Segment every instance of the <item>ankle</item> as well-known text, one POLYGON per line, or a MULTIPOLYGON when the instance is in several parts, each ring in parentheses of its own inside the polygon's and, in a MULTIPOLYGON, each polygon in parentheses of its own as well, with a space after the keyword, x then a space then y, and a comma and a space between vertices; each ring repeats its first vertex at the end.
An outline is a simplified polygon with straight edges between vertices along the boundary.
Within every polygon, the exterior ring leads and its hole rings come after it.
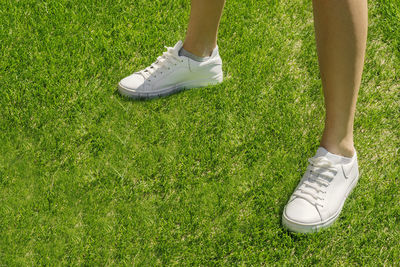
POLYGON ((330 133, 332 132, 326 131, 325 130, 321 140, 320 145, 322 147, 329 151, 331 153, 342 156, 347 157, 351 157, 353 156, 355 152, 353 140, 353 136, 352 134, 334 135, 330 133))
POLYGON ((183 45, 183 49, 184 49, 188 52, 198 57, 210 57, 216 45, 204 44, 198 43, 194 43, 186 40, 183 45))
POLYGON ((320 143, 320 146, 324 148, 331 153, 337 155, 352 158, 355 153, 353 142, 330 142, 326 140, 322 139, 320 143))

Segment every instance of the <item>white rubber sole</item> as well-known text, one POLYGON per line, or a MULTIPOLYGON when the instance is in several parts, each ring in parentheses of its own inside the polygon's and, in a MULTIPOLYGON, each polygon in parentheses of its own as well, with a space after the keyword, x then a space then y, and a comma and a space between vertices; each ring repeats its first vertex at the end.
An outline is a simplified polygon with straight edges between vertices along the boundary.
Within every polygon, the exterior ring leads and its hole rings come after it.
POLYGON ((131 90, 123 86, 119 82, 118 89, 121 95, 132 98, 139 99, 149 99, 167 96, 184 90, 203 87, 211 85, 215 85, 221 83, 223 80, 223 75, 222 73, 215 76, 210 79, 204 79, 188 81, 184 82, 165 88, 160 89, 156 91, 150 92, 139 92, 131 90))
POLYGON ((316 224, 304 224, 297 222, 294 221, 287 218, 285 213, 286 211, 286 206, 285 208, 282 217, 282 225, 287 229, 293 232, 302 233, 312 233, 317 232, 322 229, 327 228, 333 224, 336 221, 340 214, 347 198, 351 193, 355 187, 358 181, 359 177, 359 175, 358 175, 351 184, 342 201, 340 207, 334 215, 324 221, 320 222, 316 224))

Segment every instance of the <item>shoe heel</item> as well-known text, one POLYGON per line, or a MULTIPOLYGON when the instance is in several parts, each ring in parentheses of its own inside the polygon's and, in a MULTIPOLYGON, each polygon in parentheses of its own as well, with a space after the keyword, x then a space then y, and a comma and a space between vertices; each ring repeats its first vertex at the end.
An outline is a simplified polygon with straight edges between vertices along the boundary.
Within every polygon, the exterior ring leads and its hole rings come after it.
POLYGON ((211 85, 215 85, 223 82, 223 74, 221 73, 216 75, 210 79, 204 79, 191 81, 184 84, 183 87, 186 89, 196 88, 209 86, 211 85))

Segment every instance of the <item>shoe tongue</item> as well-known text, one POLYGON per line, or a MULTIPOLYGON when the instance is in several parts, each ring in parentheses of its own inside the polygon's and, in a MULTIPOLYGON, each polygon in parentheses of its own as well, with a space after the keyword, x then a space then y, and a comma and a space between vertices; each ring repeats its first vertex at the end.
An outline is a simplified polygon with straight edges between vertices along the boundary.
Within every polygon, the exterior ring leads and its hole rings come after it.
POLYGON ((335 164, 344 164, 349 162, 350 160, 351 162, 351 158, 348 158, 331 153, 324 148, 323 147, 319 147, 317 150, 315 157, 321 157, 321 156, 325 157, 335 164))
POLYGON ((183 43, 180 39, 175 45, 173 48, 174 50, 178 51, 182 48, 183 44, 183 43))

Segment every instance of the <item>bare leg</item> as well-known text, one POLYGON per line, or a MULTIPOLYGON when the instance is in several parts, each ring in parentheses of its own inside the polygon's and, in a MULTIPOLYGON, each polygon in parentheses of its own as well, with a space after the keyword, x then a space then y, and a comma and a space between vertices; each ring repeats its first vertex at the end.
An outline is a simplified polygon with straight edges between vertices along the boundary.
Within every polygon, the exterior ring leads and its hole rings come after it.
POLYGON ((191 11, 189 23, 186 37, 183 48, 196 56, 204 57, 209 56, 214 48, 216 47, 217 39, 217 34, 220 20, 225 1, 226 0, 191 0, 191 11))
POLYGON ((326 112, 325 128, 321 142, 321 146, 327 149, 329 152, 340 155, 350 157, 354 154, 353 137, 353 126, 356 103, 358 92, 360 85, 365 53, 367 32, 368 17, 367 12, 367 0, 313 0, 315 28, 317 47, 322 83, 324 92, 326 112))

